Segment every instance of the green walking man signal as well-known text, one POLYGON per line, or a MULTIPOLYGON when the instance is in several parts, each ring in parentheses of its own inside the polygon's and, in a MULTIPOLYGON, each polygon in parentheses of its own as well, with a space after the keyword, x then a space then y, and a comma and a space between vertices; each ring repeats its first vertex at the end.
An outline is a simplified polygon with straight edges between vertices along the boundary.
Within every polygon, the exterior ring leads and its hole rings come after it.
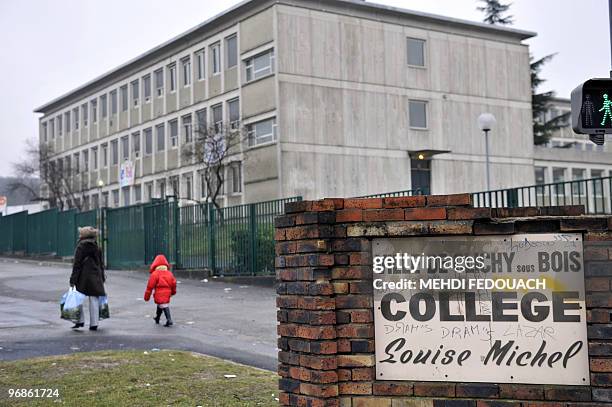
POLYGON ((603 105, 599 111, 604 111, 604 116, 601 123, 601 126, 604 126, 607 118, 612 122, 612 116, 611 107, 612 103, 609 99, 607 94, 603 94, 603 105))
POLYGON ((598 145, 603 145, 605 141, 605 134, 612 134, 612 79, 606 78, 595 78, 586 81, 574 89, 571 94, 571 108, 572 126, 575 133, 582 134, 588 134, 592 142, 598 145))

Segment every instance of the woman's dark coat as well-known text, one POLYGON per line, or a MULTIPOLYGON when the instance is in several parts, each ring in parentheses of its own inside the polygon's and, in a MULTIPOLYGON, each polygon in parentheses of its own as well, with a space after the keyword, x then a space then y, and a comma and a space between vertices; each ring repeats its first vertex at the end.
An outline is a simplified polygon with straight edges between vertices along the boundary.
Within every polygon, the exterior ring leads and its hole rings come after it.
POLYGON ((70 279, 70 285, 75 286, 78 291, 88 296, 105 296, 104 283, 106 279, 104 269, 102 253, 97 244, 95 239, 89 238, 80 240, 75 252, 72 273, 70 279))

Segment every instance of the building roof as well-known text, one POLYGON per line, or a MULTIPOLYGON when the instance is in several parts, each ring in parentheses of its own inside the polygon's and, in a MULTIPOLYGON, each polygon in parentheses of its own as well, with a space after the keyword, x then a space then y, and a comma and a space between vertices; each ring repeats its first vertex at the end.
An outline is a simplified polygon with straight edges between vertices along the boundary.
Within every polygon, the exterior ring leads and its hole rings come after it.
MULTIPOLYGON (((67 102, 76 95, 88 92, 111 78, 119 76, 147 60, 155 57, 170 49, 188 41, 192 38, 218 24, 235 17, 261 4, 264 4, 270 0, 244 0, 239 3, 190 29, 128 61, 68 92, 36 108, 34 113, 45 113, 58 107, 67 102)), ((285 0, 275 0, 270 4, 290 4, 301 3, 305 6, 321 8, 327 3, 331 1, 337 5, 381 15, 396 15, 408 17, 486 32, 493 32, 515 38, 519 40, 524 40, 536 36, 534 32, 476 22, 389 6, 373 3, 363 0, 294 0, 290 2, 285 0)))

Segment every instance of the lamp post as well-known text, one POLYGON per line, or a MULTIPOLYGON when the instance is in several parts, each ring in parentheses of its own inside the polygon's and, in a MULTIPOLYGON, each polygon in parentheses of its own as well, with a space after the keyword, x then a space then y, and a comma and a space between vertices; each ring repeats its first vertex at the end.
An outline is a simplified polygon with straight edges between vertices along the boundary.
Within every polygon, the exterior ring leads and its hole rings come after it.
POLYGON ((98 198, 98 206, 97 210, 98 212, 96 218, 97 222, 97 228, 99 232, 99 237, 103 259, 104 264, 106 265, 105 241, 105 234, 103 230, 104 222, 103 216, 104 214, 104 210, 102 206, 103 202, 102 201, 102 188, 106 185, 102 179, 98 179, 97 183, 98 191, 99 191, 98 198))
POLYGON ((489 146, 489 142, 488 138, 489 132, 496 123, 496 120, 493 114, 489 113, 482 113, 478 118, 478 125, 480 129, 484 132, 485 136, 485 143, 486 165, 486 182, 487 190, 490 190, 490 167, 489 146))

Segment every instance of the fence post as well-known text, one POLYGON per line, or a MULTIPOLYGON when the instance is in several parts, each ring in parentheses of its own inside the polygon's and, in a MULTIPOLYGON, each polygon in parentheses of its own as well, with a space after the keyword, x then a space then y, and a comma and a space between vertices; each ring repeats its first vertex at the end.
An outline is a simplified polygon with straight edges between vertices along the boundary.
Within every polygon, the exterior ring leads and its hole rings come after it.
POLYGON ((208 229, 209 251, 209 266, 213 274, 216 268, 215 238, 215 209, 214 204, 208 203, 208 229))
POLYGON ((250 235, 249 233, 250 241, 249 248, 251 255, 249 256, 250 260, 250 264, 249 264, 251 275, 256 275, 257 255, 257 234, 256 211, 256 204, 252 203, 253 204, 249 204, 249 227, 250 235))
POLYGON ((513 208, 518 207, 518 190, 516 189, 510 189, 507 194, 508 208, 513 208))
POLYGON ((173 215, 174 231, 174 237, 175 243, 174 247, 175 251, 175 264, 176 268, 181 268, 180 247, 180 208, 178 204, 178 199, 174 199, 173 206, 174 211, 173 215))

